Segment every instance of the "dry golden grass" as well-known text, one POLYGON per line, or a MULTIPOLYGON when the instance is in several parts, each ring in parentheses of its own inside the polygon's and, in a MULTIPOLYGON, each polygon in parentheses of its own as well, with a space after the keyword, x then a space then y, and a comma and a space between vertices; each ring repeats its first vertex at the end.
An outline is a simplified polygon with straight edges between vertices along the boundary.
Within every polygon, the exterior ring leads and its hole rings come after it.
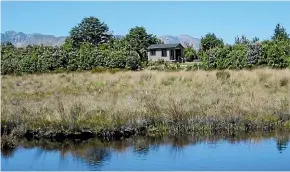
MULTIPOLYGON (((217 78, 216 71, 166 72, 150 71, 109 73, 93 74, 89 72, 33 75, 19 76, 2 76, 1 122, 12 122, 29 127, 87 127, 96 129, 107 128, 128 124, 133 125, 140 125, 146 122, 153 122, 157 125, 168 126, 172 125, 187 126, 202 124, 212 125, 216 122, 227 124, 232 121, 249 120, 258 125, 267 122, 277 122, 280 114, 290 116, 290 70, 256 69, 258 70, 227 71, 231 74, 229 78, 217 78)), ((285 125, 290 126, 289 120, 285 125)))

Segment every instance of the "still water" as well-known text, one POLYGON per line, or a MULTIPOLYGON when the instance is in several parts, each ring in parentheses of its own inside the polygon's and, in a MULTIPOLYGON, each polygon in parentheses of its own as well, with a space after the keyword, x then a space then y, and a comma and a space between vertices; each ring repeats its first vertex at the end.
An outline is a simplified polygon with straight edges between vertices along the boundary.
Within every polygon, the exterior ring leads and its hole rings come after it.
POLYGON ((214 136, 201 136, 157 137, 138 137, 116 142, 103 142, 96 140, 92 140, 82 143, 76 143, 68 142, 62 143, 43 141, 22 141, 18 147, 11 151, 1 151, 1 162, 2 170, 99 170, 290 170, 290 151, 287 147, 290 140, 290 134, 277 135, 277 133, 273 134, 256 134, 230 137, 214 136))

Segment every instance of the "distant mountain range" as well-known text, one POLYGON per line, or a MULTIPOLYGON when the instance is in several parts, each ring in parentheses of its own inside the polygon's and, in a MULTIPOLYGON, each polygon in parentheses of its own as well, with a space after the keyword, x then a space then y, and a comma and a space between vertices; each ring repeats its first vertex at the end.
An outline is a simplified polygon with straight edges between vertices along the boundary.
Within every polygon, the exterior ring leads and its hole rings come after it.
POLYGON ((8 31, 3 34, 1 32, 1 43, 10 42, 15 46, 18 47, 24 47, 28 45, 41 45, 39 44, 54 46, 59 46, 63 44, 65 40, 66 36, 56 37, 52 35, 45 35, 37 33, 30 34, 26 34, 22 32, 8 31))
POLYGON ((198 49, 200 48, 200 40, 199 38, 195 38, 189 35, 183 34, 184 35, 175 36, 169 35, 159 36, 158 38, 160 39, 166 44, 180 43, 184 46, 190 46, 197 50, 198 49))
MULTIPOLYGON (((63 44, 66 38, 66 36, 62 36, 58 37, 51 35, 45 35, 37 33, 30 34, 26 34, 22 32, 10 31, 6 32, 2 34, 1 32, 1 43, 11 42, 14 46, 19 47, 24 47, 28 45, 42 45, 40 44, 54 46, 59 46, 63 44)), ((192 37, 192 36, 183 34, 185 35, 174 36, 170 35, 159 36, 158 38, 162 40, 165 44, 177 43, 181 43, 183 46, 187 46, 187 45, 191 46, 195 49, 199 49, 200 45, 200 39, 192 37)), ((121 35, 115 35, 116 38, 120 38, 123 36, 121 35)))

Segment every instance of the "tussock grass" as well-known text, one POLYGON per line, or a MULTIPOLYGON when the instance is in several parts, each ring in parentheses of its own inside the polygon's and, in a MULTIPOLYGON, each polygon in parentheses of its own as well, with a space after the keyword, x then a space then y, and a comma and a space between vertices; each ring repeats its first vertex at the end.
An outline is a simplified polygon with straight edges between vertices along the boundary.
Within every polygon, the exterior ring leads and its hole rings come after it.
POLYGON ((65 129, 92 128, 97 130, 116 127, 125 125, 134 126, 149 124, 153 127, 152 131, 156 131, 156 128, 163 131, 169 131, 182 130, 186 131, 199 129, 208 130, 215 128, 244 127, 245 123, 262 129, 266 125, 289 127, 290 113, 290 70, 256 69, 257 70, 223 71, 181 71, 177 72, 143 71, 135 72, 129 71, 115 72, 105 71, 101 73, 84 72, 64 73, 2 77, 1 123, 13 122, 28 128, 40 128, 44 127, 56 129, 65 129))

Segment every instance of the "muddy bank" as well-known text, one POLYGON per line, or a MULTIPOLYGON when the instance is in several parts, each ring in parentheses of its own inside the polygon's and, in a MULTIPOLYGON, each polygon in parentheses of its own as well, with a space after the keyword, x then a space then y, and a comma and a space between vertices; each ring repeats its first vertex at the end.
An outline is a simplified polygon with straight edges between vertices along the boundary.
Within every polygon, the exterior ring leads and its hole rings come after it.
POLYGON ((113 141, 122 140, 126 138, 130 138, 132 136, 141 136, 146 135, 146 131, 147 127, 140 127, 136 128, 126 127, 121 127, 109 130, 102 130, 98 132, 90 129, 85 129, 74 131, 65 131, 67 130, 58 131, 50 129, 43 129, 29 130, 21 131, 14 125, 1 125, 1 150, 12 150, 18 146, 19 140, 23 139, 28 140, 47 140, 51 142, 62 142, 66 141, 81 142, 95 138, 102 140, 109 141, 113 141))
POLYGON ((52 141, 55 141, 60 142, 66 140, 87 140, 93 138, 99 138, 99 139, 111 141, 112 140, 120 140, 124 138, 128 138, 134 135, 143 135, 147 132, 147 127, 145 126, 140 127, 136 128, 130 127, 119 127, 117 128, 97 131, 87 128, 88 129, 70 130, 62 130, 44 129, 40 129, 40 128, 33 130, 29 129, 27 130, 23 129, 21 130, 20 128, 13 124, 5 124, 1 126, 1 136, 17 138, 25 138, 29 140, 36 139, 48 139, 52 141))
POLYGON ((14 137, 10 135, 11 136, 7 135, 1 135, 1 151, 4 150, 9 150, 7 151, 15 149, 18 145, 18 141, 17 138, 14 137))
POLYGON ((17 125, 13 123, 8 123, 2 124, 1 129, 1 136, 4 136, 16 138, 25 138, 29 140, 36 139, 48 139, 52 141, 60 142, 66 140, 87 140, 93 138, 98 138, 102 140, 112 141, 115 140, 121 140, 125 138, 129 138, 135 135, 145 135, 149 134, 153 135, 157 134, 162 133, 169 135, 184 134, 194 133, 198 134, 202 133, 223 134, 233 134, 240 131, 247 132, 256 132, 254 131, 270 132, 279 129, 283 129, 283 125, 274 125, 270 123, 262 125, 256 125, 250 122, 248 122, 241 125, 237 125, 233 123, 225 125, 219 124, 214 124, 209 126, 205 125, 199 126, 195 126, 190 128, 184 125, 173 126, 165 129, 159 126, 159 128, 151 124, 147 124, 143 126, 134 127, 126 126, 119 127, 111 129, 103 129, 98 131, 88 128, 69 130, 70 129, 65 130, 46 128, 40 128, 32 130, 30 129, 25 129, 25 127, 17 125))

